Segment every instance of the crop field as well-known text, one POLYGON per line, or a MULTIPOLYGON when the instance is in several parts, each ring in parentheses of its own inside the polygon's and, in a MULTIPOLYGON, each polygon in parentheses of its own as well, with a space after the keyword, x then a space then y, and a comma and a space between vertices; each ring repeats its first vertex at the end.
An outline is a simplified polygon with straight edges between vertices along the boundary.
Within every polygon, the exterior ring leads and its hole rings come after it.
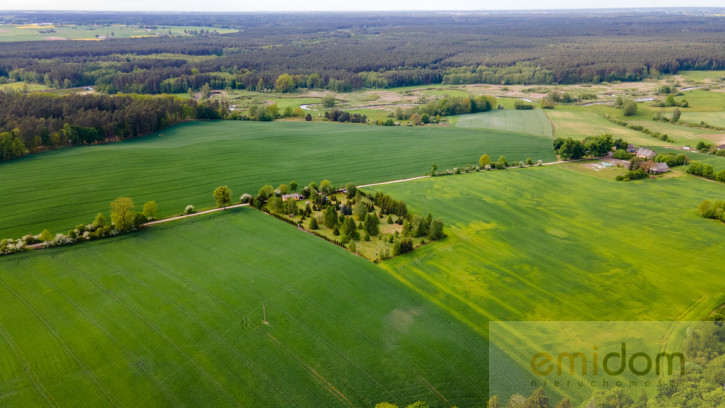
POLYGON ((271 123, 221 121, 208 123, 198 122, 175 127, 154 135, 121 143, 72 148, 40 154, 0 164, 0 173, 11 175, 0 184, 0 237, 11 237, 40 232, 46 228, 54 232, 64 231, 80 223, 89 223, 98 212, 108 212, 110 201, 121 196, 131 197, 139 208, 146 201, 157 200, 160 217, 179 213, 190 203, 198 208, 213 205, 212 190, 219 185, 229 185, 236 201, 243 193, 256 194, 262 185, 288 183, 294 179, 301 185, 327 178, 337 185, 349 182, 362 184, 424 175, 435 162, 440 170, 476 163, 481 154, 487 153, 493 157, 504 155, 510 160, 540 159, 546 162, 555 160, 550 141, 543 138, 508 132, 431 127, 417 128, 294 122, 279 121, 271 123))
MULTIPOLYGON (((725 127, 725 111, 713 112, 704 112, 688 111, 684 111, 681 116, 681 120, 686 122, 698 124, 701 122, 704 122, 708 124, 723 127, 725 127)), ((722 138, 725 139, 725 133, 721 132, 722 138)))
POLYGON ((576 140, 581 140, 589 136, 594 136, 607 133, 612 135, 615 139, 620 138, 636 144, 667 144, 658 140, 636 131, 619 126, 603 118, 600 113, 595 112, 588 110, 570 110, 557 108, 546 112, 554 124, 554 128, 555 136, 563 138, 571 137, 576 140))
MULTIPOLYGON (((683 126, 666 122, 656 121, 649 119, 638 119, 633 120, 625 119, 630 125, 640 125, 654 132, 659 132, 663 134, 667 134, 674 142, 668 143, 644 134, 641 136, 646 140, 641 140, 643 145, 655 145, 666 146, 674 144, 681 146, 689 145, 694 147, 699 141, 713 142, 718 143, 725 140, 725 132, 709 129, 703 129, 683 126)), ((672 114, 668 112, 666 115, 668 117, 672 114)))
POLYGON ((116 38, 128 38, 154 36, 158 33, 164 35, 185 35, 184 30, 193 30, 197 31, 201 29, 215 31, 221 34, 236 32, 236 30, 211 27, 181 26, 159 26, 152 29, 136 26, 121 25, 101 26, 69 25, 40 25, 31 24, 27 25, 0 25, 0 42, 21 41, 66 40, 97 40, 99 36, 110 36, 114 33, 116 38))
POLYGON ((716 200, 725 197, 725 186, 687 176, 625 183, 589 175, 572 168, 582 163, 479 173, 419 180, 374 188, 405 201, 413 211, 435 213, 446 221, 448 238, 381 264, 391 275, 440 306, 480 333, 487 335, 488 321, 622 321, 697 320, 725 302, 725 290, 722 240, 723 224, 696 216, 697 205, 704 199, 716 200))
POLYGON ((505 109, 503 110, 495 110, 488 112, 464 115, 459 116, 457 122, 456 126, 464 128, 507 130, 550 138, 553 136, 553 132, 551 123, 542 110, 538 109, 523 111, 525 110, 513 110, 505 109))
POLYGON ((487 388, 485 339, 405 287, 368 261, 252 209, 239 209, 160 226, 122 237, 66 248, 46 250, 0 259, 0 291, 4 307, 0 317, 0 370, 3 374, 2 406, 74 405, 82 399, 84 406, 255 406, 372 406, 384 400, 405 405, 422 398, 435 406, 482 406, 487 388))
POLYGON ((10 83, 0 84, 0 92, 18 92, 27 91, 32 92, 37 91, 41 91, 49 89, 46 85, 31 83, 19 82, 8 82, 10 83))
POLYGON ((700 82, 708 80, 720 81, 725 78, 725 71, 680 71, 677 76, 682 76, 684 79, 694 81, 700 82))

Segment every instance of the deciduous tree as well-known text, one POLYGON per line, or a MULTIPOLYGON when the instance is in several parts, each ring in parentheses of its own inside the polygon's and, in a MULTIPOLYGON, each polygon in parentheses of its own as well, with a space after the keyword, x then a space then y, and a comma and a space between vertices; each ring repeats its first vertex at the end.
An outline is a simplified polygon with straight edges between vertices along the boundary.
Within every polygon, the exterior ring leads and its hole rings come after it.
POLYGON ((117 231, 128 231, 133 227, 134 223, 134 211, 133 213, 134 205, 132 199, 127 197, 121 197, 110 203, 111 211, 111 221, 117 231))
POLYGON ((220 186, 215 189, 213 193, 213 197, 215 200, 218 207, 225 208, 226 206, 231 204, 231 192, 228 186, 220 186))

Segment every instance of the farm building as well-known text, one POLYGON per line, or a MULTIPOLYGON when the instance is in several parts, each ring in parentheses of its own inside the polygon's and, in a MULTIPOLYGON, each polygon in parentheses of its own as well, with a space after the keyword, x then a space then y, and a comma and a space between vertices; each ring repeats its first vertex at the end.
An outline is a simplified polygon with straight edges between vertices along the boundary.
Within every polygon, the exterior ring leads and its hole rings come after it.
POLYGON ((630 153, 634 153, 638 150, 637 149, 633 144, 629 144, 627 148, 627 152, 630 153))
POLYGON ((656 153, 653 151, 649 149, 645 148, 640 148, 642 149, 637 150, 636 155, 640 158, 644 158, 650 160, 656 157, 656 153))
POLYGON ((717 149, 721 150, 725 150, 725 144, 720 144, 722 145, 717 146, 717 149))
POLYGON ((282 200, 285 201, 292 199, 293 200, 299 201, 305 198, 300 194, 292 193, 294 194, 288 194, 282 195, 282 200))
POLYGON ((661 162, 663 163, 656 163, 652 166, 650 167, 649 172, 657 174, 661 174, 665 173, 669 171, 669 167, 667 163, 661 162))

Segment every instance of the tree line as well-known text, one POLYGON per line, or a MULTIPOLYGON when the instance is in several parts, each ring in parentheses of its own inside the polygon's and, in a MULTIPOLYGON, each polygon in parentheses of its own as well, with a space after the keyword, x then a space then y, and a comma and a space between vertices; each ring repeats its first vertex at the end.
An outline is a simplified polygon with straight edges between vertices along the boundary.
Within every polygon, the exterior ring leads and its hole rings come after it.
POLYGON ((228 116, 228 107, 225 103, 214 101, 199 103, 193 100, 184 100, 173 97, 155 97, 139 95, 86 95, 74 94, 63 96, 40 94, 0 93, 0 159, 5 160, 36 152, 68 146, 75 146, 135 138, 188 120, 201 119, 220 119, 228 116))

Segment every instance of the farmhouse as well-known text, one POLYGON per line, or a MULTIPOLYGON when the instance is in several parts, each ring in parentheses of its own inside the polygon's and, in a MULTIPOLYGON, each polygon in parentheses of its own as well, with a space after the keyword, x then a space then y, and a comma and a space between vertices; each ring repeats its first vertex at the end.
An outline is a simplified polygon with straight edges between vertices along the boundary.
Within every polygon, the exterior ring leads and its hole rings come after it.
POLYGON ((667 163, 661 162, 663 163, 656 163, 652 166, 650 167, 649 172, 657 174, 661 174, 665 173, 669 171, 669 167, 667 163))
POLYGON ((629 144, 626 151, 629 153, 634 153, 638 150, 637 149, 633 144, 629 144))
POLYGON ((292 193, 294 194, 288 194, 282 195, 282 199, 283 201, 287 201, 291 199, 297 201, 301 201, 305 197, 300 194, 292 193))
POLYGON ((640 148, 642 149, 637 150, 636 155, 640 158, 644 158, 650 160, 656 157, 656 153, 653 151, 649 149, 645 148, 640 148))

